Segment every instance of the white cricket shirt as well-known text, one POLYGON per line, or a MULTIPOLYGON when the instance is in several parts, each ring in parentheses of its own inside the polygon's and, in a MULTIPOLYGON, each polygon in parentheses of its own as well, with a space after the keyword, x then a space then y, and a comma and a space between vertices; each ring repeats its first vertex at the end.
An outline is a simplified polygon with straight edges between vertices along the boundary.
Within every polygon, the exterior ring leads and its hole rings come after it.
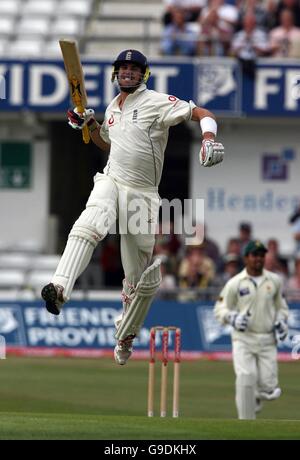
POLYGON ((249 317, 247 331, 243 332, 233 331, 232 337, 238 337, 248 332, 259 333, 272 333, 274 325, 276 320, 286 320, 288 316, 288 306, 282 294, 282 281, 278 275, 265 269, 263 270, 262 281, 258 286, 248 274, 246 268, 227 282, 221 292, 218 300, 215 305, 214 312, 216 317, 221 323, 225 324, 228 313, 235 311, 245 314, 249 311, 251 316, 249 317))
POLYGON ((100 130, 100 134, 104 141, 111 144, 110 154, 104 173, 126 184, 141 187, 158 187, 161 179, 164 159, 164 153, 168 139, 169 127, 176 125, 185 120, 191 120, 193 108, 197 106, 191 101, 187 102, 170 95, 147 89, 144 83, 134 93, 128 95, 121 110, 118 103, 119 95, 115 97, 106 109, 104 121, 100 130))

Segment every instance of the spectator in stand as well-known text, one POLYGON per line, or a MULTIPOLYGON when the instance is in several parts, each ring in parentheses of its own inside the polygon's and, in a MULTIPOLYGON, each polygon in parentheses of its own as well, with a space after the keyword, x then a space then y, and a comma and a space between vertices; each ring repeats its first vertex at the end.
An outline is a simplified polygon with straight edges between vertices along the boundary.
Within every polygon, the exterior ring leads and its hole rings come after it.
POLYGON ((282 10, 286 9, 290 10, 293 14, 293 16, 295 19, 295 25, 296 27, 300 27, 300 7, 299 0, 280 0, 279 2, 274 0, 270 0, 269 3, 268 8, 270 17, 273 18, 273 22, 271 26, 272 28, 280 25, 280 15, 282 11, 282 10))
POLYGON ((216 267, 220 267, 221 260, 220 251, 217 243, 208 237, 208 231, 207 226, 201 223, 194 224, 194 229, 196 229, 196 235, 189 240, 189 245, 194 246, 200 246, 203 251, 205 256, 213 260, 216 267))
POLYGON ((203 241, 201 245, 204 251, 204 254, 211 259, 212 259, 216 267, 220 267, 220 259, 221 259, 219 247, 218 245, 215 241, 208 237, 208 230, 206 225, 204 231, 204 236, 203 241))
POLYGON ((294 273, 292 277, 287 281, 286 288, 288 291, 288 297, 290 301, 300 301, 300 253, 296 254, 295 263, 294 273))
POLYGON ((247 13, 243 19, 243 28, 234 35, 232 43, 231 53, 240 60, 244 73, 254 78, 255 74, 255 62, 258 57, 269 55, 270 51, 269 41, 267 33, 257 27, 255 16, 251 13, 247 13))
POLYGON ((279 244, 278 240, 277 240, 273 238, 269 239, 267 244, 268 254, 274 254, 275 257, 277 261, 278 266, 280 267, 280 271, 286 275, 284 276, 289 276, 288 260, 280 254, 279 245, 279 244))
POLYGON ((176 278, 174 274, 172 272, 172 268, 168 256, 164 255, 159 255, 161 256, 157 256, 161 261, 161 272, 162 280, 159 288, 159 292, 164 291, 172 291, 177 288, 176 282, 176 278))
POLYGON ((153 255, 158 258, 168 260, 168 265, 169 269, 173 274, 177 273, 177 264, 178 266, 177 256, 181 242, 176 240, 177 235, 174 235, 173 228, 172 224, 166 228, 170 229, 171 234, 164 234, 164 226, 160 222, 158 232, 156 235, 156 240, 153 252, 153 255))
POLYGON ((299 204, 289 219, 289 222, 292 226, 292 230, 293 238, 295 242, 295 252, 298 253, 300 252, 300 204, 299 204))
POLYGON ((164 30, 161 42, 161 51, 163 55, 177 55, 192 56, 196 55, 197 51, 198 35, 198 30, 195 30, 195 27, 190 23, 186 22, 185 17, 184 10, 177 8, 172 11, 172 23, 167 25, 164 30))
POLYGON ((172 23, 172 13, 175 9, 179 8, 184 11, 186 21, 190 21, 193 22, 197 20, 202 9, 207 4, 207 0, 163 0, 166 6, 166 10, 163 17, 163 21, 164 25, 168 25, 168 24, 172 23))
POLYGON ((244 17, 248 14, 253 14, 256 20, 256 24, 258 28, 265 30, 269 29, 269 17, 268 13, 266 9, 262 4, 262 0, 245 0, 241 5, 239 9, 239 19, 237 29, 239 31, 242 27, 244 17))
POLYGON ((251 239, 252 241, 252 227, 250 223, 248 222, 241 222, 239 226, 239 234, 238 239, 240 246, 240 254, 242 257, 244 249, 249 242, 251 239))
MULTIPOLYGON (((241 270, 244 266, 242 255, 241 246, 240 240, 237 238, 230 238, 227 244, 226 252, 225 256, 229 254, 237 256, 239 265, 239 269, 241 270)), ((224 271, 224 266, 223 269, 224 271)))
POLYGON ((286 274, 279 261, 275 254, 271 252, 267 252, 265 257, 264 268, 267 270, 277 274, 281 279, 284 285, 286 283, 287 279, 287 278, 286 274))
POLYGON ((299 57, 300 35, 300 28, 295 26, 295 19, 292 10, 285 9, 280 12, 280 25, 272 30, 271 29, 270 36, 270 41, 272 52, 272 56, 277 57, 299 57), (297 52, 298 48, 298 56, 296 56, 297 52))
POLYGON ((238 10, 236 6, 224 3, 224 0, 209 0, 207 7, 202 10, 199 20, 201 28, 200 33, 199 55, 227 55, 230 48, 230 45, 233 34, 238 21, 238 10))
POLYGON ((185 258, 181 261, 179 268, 179 286, 183 288, 191 287, 198 288, 207 288, 212 282, 215 276, 215 266, 213 260, 206 256, 202 247, 200 246, 189 246, 187 250, 187 254, 185 258))
POLYGON ((227 253, 223 258, 223 271, 219 277, 218 281, 220 286, 223 286, 227 281, 238 273, 240 272, 241 265, 240 264, 240 259, 239 255, 232 253, 227 253))

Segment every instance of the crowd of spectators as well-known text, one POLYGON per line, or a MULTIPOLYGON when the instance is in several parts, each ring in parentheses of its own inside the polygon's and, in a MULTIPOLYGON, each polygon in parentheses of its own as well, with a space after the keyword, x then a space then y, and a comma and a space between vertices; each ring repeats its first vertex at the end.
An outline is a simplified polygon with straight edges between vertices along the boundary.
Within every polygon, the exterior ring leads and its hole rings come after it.
MULTIPOLYGON (((205 228, 204 238, 201 244, 186 245, 180 235, 176 234, 172 225, 168 234, 164 233, 161 225, 157 234, 153 257, 161 260, 162 281, 160 289, 160 295, 167 298, 176 296, 179 300, 211 299, 216 296, 227 281, 243 269, 243 251, 248 242, 255 237, 251 223, 247 222, 241 222, 237 230, 237 234, 228 240, 225 251, 221 252, 218 243, 209 238, 208 228, 205 228)), ((265 268, 278 274, 282 279, 284 286, 289 293, 289 299, 300 301, 300 252, 295 252, 294 256, 287 258, 281 254, 279 241, 270 237, 266 243, 268 250, 265 257, 265 268)), ((95 262, 100 267, 103 274, 102 281, 103 286, 107 288, 119 288, 122 282, 123 275, 120 260, 119 242, 117 236, 111 235, 103 242, 100 253, 96 252, 90 269, 95 273, 95 262)), ((87 279, 89 271, 88 269, 80 280, 81 288, 99 287, 99 276, 97 271, 98 282, 94 283, 95 279, 90 279, 91 285, 87 279)), ((298 219, 295 212, 294 219, 298 219)))
POLYGON ((252 63, 259 57, 300 57, 300 0, 164 0, 166 4, 165 13, 163 17, 164 26, 160 49, 162 55, 209 56, 231 56, 239 58, 245 65, 245 70, 252 71, 252 63))

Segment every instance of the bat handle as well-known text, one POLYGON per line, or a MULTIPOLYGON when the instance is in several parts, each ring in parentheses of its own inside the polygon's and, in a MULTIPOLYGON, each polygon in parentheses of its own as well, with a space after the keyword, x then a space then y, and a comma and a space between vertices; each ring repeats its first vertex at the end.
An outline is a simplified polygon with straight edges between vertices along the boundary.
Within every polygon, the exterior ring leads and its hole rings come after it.
POLYGON ((90 136, 89 132, 88 127, 89 126, 85 125, 82 130, 82 134, 83 140, 85 144, 88 144, 90 140, 90 136))
MULTIPOLYGON (((90 140, 90 136, 89 132, 88 127, 89 126, 85 125, 82 130, 82 137, 85 144, 88 144, 90 140)), ((76 110, 81 114, 83 114, 85 109, 84 108, 81 104, 80 102, 77 106, 76 104, 76 110)))

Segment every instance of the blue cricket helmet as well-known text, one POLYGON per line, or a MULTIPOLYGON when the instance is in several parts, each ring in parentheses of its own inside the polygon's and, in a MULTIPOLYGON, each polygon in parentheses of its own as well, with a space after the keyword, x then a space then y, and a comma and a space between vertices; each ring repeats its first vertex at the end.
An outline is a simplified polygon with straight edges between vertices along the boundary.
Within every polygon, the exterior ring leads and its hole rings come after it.
POLYGON ((130 62, 139 65, 141 68, 143 76, 142 81, 145 84, 149 78, 150 72, 148 62, 146 57, 140 52, 136 50, 132 49, 128 49, 121 52, 113 63, 112 81, 114 81, 116 75, 122 63, 130 62))
POLYGON ((147 58, 140 52, 136 50, 132 49, 128 49, 121 52, 116 59, 113 64, 113 65, 117 70, 119 68, 121 64, 125 62, 129 62, 137 64, 142 68, 144 74, 148 65, 147 58))

